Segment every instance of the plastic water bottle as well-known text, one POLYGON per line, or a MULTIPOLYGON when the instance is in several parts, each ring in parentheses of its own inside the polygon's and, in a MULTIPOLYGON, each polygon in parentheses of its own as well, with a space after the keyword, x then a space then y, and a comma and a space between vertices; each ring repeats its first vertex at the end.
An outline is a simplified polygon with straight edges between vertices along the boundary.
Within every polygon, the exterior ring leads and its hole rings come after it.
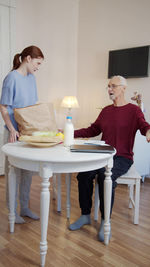
POLYGON ((64 146, 71 146, 74 142, 74 127, 72 123, 72 118, 71 116, 68 116, 67 115, 66 120, 64 131, 64 146))

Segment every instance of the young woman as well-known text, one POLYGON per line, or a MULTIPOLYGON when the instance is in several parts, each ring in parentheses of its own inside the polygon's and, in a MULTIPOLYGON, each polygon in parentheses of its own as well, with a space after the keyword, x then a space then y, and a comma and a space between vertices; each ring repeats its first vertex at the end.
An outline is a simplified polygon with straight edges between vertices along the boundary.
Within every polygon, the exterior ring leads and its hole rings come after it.
MULTIPOLYGON (((29 46, 23 50, 20 54, 15 54, 13 62, 13 67, 12 71, 8 73, 3 82, 2 92, 1 96, 0 105, 0 110, 5 123, 4 138, 4 143, 11 142, 15 142, 19 136, 18 127, 16 122, 14 118, 13 108, 21 108, 36 104, 37 100, 38 100, 37 93, 36 83, 35 79, 34 72, 38 70, 44 58, 42 51, 36 46, 29 46)), ((18 216, 17 209, 17 202, 18 194, 16 193, 16 203, 15 207, 16 223, 23 223, 26 221, 20 216, 26 216, 36 220, 40 218, 36 214, 32 213, 28 206, 29 200, 31 181, 32 183, 32 172, 26 170, 15 168, 17 179, 17 187, 16 191, 17 193, 19 187, 20 213, 18 216)), ((8 193, 8 160, 6 156, 5 163, 6 192, 6 197, 7 205, 9 204, 8 193)))

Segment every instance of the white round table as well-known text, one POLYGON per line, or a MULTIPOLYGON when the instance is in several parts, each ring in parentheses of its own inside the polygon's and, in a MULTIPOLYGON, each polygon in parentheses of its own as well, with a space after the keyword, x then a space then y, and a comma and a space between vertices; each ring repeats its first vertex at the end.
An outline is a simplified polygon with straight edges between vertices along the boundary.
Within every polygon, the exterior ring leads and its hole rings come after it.
POLYGON ((110 224, 109 220, 110 214, 111 196, 112 188, 111 173, 111 169, 113 165, 113 156, 115 153, 111 154, 101 153, 86 153, 70 152, 70 149, 63 146, 63 143, 56 146, 47 148, 43 148, 31 147, 31 146, 21 142, 16 142, 14 143, 9 143, 3 146, 2 150, 8 158, 10 164, 9 177, 9 202, 10 209, 9 218, 10 228, 10 232, 14 232, 15 214, 15 201, 16 179, 15 171, 14 167, 33 171, 38 172, 42 179, 41 186, 40 214, 41 224, 41 240, 40 244, 41 266, 45 266, 45 263, 47 251, 47 231, 49 214, 50 194, 49 187, 50 183, 49 180, 53 175, 55 173, 71 173, 84 171, 88 171, 101 168, 106 166, 106 176, 104 184, 104 210, 105 214, 104 237, 104 243, 107 245, 109 242, 110 224))

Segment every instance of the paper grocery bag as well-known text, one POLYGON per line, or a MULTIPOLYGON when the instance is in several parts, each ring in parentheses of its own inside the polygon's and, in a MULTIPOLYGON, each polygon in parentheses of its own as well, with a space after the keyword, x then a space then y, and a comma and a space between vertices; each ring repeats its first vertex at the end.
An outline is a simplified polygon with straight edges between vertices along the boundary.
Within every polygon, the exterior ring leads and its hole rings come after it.
POLYGON ((54 112, 53 105, 50 103, 41 103, 39 104, 38 104, 30 106, 23 108, 18 108, 14 109, 14 115, 15 119, 18 124, 18 128, 21 135, 33 135, 31 134, 35 131, 56 131, 57 129, 54 112))

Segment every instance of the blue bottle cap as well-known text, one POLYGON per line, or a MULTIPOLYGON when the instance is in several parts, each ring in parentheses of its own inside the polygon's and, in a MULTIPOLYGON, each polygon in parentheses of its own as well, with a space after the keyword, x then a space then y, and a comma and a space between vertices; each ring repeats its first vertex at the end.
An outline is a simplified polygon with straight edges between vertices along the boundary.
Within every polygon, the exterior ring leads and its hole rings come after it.
POLYGON ((72 119, 72 117, 71 116, 67 116, 67 119, 72 119))

